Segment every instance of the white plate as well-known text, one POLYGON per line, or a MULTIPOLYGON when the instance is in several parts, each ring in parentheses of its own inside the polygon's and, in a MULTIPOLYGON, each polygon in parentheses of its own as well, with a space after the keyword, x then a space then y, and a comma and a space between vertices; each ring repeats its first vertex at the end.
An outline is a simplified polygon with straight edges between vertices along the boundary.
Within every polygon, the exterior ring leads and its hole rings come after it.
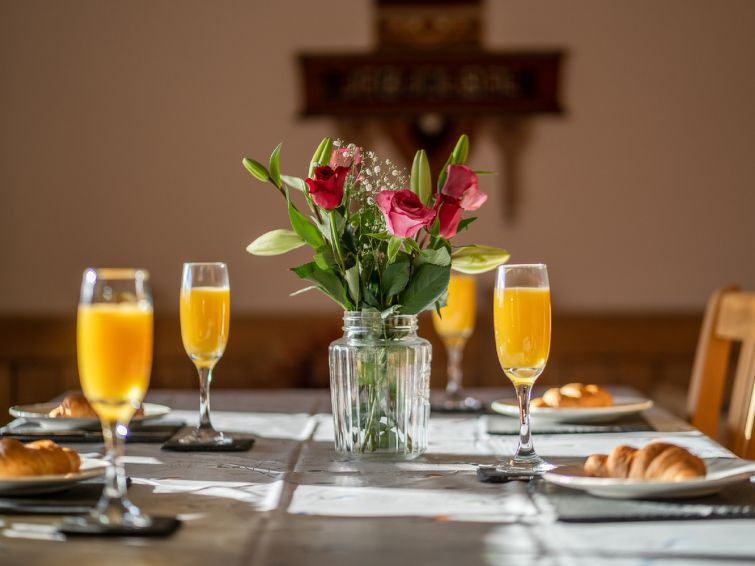
MULTIPOLYGON (((30 422, 36 423, 44 429, 51 430, 96 429, 100 427, 99 419, 90 417, 83 418, 75 417, 50 417, 49 412, 60 404, 55 402, 10 407, 9 411, 10 415, 16 418, 22 418, 30 422)), ((168 414, 171 410, 169 406, 152 403, 143 403, 144 414, 132 417, 132 422, 139 422, 159 418, 168 414)))
POLYGON ((16 478, 0 478, 0 495, 23 495, 61 491, 78 482, 99 476, 104 474, 107 467, 107 461, 92 458, 82 459, 79 472, 75 473, 54 475, 20 477, 16 478))
POLYGON ((733 459, 720 459, 707 464, 708 472, 706 477, 676 482, 664 482, 594 477, 586 476, 582 466, 562 466, 544 473, 543 478, 547 481, 561 486, 583 491, 599 497, 617 499, 668 499, 698 497, 716 493, 726 486, 748 480, 755 472, 755 462, 733 459))
MULTIPOLYGON (((560 408, 530 407, 530 414, 536 429, 537 422, 566 423, 604 423, 611 422, 623 417, 639 413, 652 407, 654 403, 649 399, 628 398, 617 397, 613 406, 607 407, 560 408)), ((515 400, 496 400, 491 405, 492 410, 500 414, 517 418, 519 417, 519 409, 515 400)))

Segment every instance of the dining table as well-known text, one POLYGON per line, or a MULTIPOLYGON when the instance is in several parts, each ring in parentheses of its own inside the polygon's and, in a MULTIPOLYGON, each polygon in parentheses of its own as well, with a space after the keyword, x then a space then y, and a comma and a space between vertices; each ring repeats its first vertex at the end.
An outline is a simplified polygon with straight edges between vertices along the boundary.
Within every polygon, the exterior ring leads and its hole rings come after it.
MULTIPOLYGON (((755 518, 582 521, 562 521, 537 486, 543 480, 482 483, 477 478, 478 465, 491 465, 516 450, 517 436, 490 434, 487 427, 492 414, 431 413, 428 452, 411 461, 343 461, 335 452, 328 390, 300 389, 294 390, 216 390, 212 396, 212 421, 219 430, 253 435, 257 442, 246 452, 173 452, 153 443, 127 443, 125 459, 130 498, 147 514, 178 516, 183 525, 167 538, 65 537, 54 529, 61 516, 29 515, 0 515, 0 564, 77 565, 195 564, 204 566, 259 565, 366 565, 605 564, 650 564, 755 563, 755 518)), ((733 453, 656 404, 643 415, 655 430, 621 432, 542 434, 534 427, 534 443, 539 454, 554 464, 578 464, 592 453, 604 453, 620 442, 637 446, 659 438, 685 447, 706 459, 734 458, 733 453)), ((197 391, 153 390, 146 400, 171 406, 170 418, 197 423, 197 391)), ((513 396, 509 389, 472 389, 468 391, 486 402, 513 396)), ((102 454, 102 444, 72 444, 84 457, 102 454)), ((575 491, 577 499, 594 497, 575 491)))

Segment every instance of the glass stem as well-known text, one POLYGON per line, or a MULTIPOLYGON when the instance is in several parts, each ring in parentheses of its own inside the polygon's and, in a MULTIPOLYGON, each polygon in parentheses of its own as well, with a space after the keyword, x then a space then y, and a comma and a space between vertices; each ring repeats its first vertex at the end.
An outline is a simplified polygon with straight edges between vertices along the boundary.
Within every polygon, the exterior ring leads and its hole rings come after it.
POLYGON ((214 431, 210 418, 210 389, 212 377, 212 367, 198 367, 199 380, 200 384, 200 414, 198 430, 203 431, 214 431))
POLYGON ((455 398, 460 396, 463 373, 462 367, 463 353, 463 345, 457 344, 449 344, 446 346, 447 354, 447 374, 448 378, 446 390, 446 397, 455 398))
POLYGON ((529 458, 535 456, 531 435, 529 406, 532 386, 528 384, 515 385, 519 405, 520 423, 520 432, 519 443, 515 458, 529 458))
POLYGON ((103 493, 103 498, 119 501, 125 497, 127 490, 127 484, 125 470, 122 462, 122 458, 124 453, 124 439, 123 435, 119 433, 119 423, 113 420, 102 423, 104 443, 106 448, 106 459, 109 464, 106 471, 105 486, 103 493))

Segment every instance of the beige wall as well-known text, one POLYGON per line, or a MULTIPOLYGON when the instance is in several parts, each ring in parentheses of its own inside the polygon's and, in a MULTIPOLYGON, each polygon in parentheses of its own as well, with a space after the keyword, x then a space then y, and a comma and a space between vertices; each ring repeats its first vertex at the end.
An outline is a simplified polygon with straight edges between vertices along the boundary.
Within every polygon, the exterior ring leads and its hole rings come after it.
MULTIPOLYGON (((335 131, 327 120, 297 121, 298 88, 292 55, 303 50, 361 50, 371 46, 370 1, 131 1, 127 2, 4 0, 0 12, 0 313, 73 313, 82 268, 89 265, 141 265, 153 271, 156 308, 175 311, 181 261, 225 259, 230 265, 236 312, 278 309, 335 309, 318 295, 287 297, 301 285, 285 268, 306 259, 306 253, 268 259, 251 258, 243 250, 262 231, 285 225, 279 195, 250 178, 240 165, 241 155, 265 156, 280 139, 285 142, 283 163, 286 170, 299 175, 320 138, 335 131)), ((557 306, 567 310, 700 309, 710 289, 733 280, 755 289, 755 230, 753 226, 755 163, 755 2, 748 0, 614 0, 540 1, 488 1, 486 41, 491 48, 565 47, 569 52, 564 93, 566 117, 537 119, 522 163, 524 191, 520 218, 515 225, 501 225, 499 188, 493 176, 483 181, 491 198, 473 232, 474 240, 509 247, 516 261, 547 261, 557 306)), ((472 161, 486 168, 502 168, 488 132, 474 140, 472 161)))

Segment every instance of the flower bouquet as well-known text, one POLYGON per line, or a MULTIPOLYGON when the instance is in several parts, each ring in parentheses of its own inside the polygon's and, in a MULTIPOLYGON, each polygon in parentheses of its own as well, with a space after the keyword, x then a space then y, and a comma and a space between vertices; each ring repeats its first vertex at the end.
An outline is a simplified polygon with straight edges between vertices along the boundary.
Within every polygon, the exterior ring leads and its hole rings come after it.
POLYGON ((330 369, 337 452, 346 456, 383 455, 413 457, 425 451, 429 403, 430 345, 416 335, 416 315, 425 310, 444 306, 451 269, 472 274, 494 269, 510 257, 504 249, 477 245, 453 246, 450 240, 476 220, 463 214, 478 209, 488 198, 479 188, 477 173, 466 165, 469 149, 468 137, 460 138, 434 185, 425 150, 417 150, 410 173, 364 148, 325 137, 313 155, 306 178, 281 174, 280 160, 281 144, 274 149, 266 165, 245 157, 242 164, 258 180, 271 183, 285 200, 291 229, 279 229, 260 235, 246 250, 258 256, 279 255, 308 244, 314 251, 312 260, 291 270, 310 285, 292 294, 318 289, 344 308, 345 336, 330 346, 330 369), (300 193, 306 209, 297 207, 292 197, 300 193))

